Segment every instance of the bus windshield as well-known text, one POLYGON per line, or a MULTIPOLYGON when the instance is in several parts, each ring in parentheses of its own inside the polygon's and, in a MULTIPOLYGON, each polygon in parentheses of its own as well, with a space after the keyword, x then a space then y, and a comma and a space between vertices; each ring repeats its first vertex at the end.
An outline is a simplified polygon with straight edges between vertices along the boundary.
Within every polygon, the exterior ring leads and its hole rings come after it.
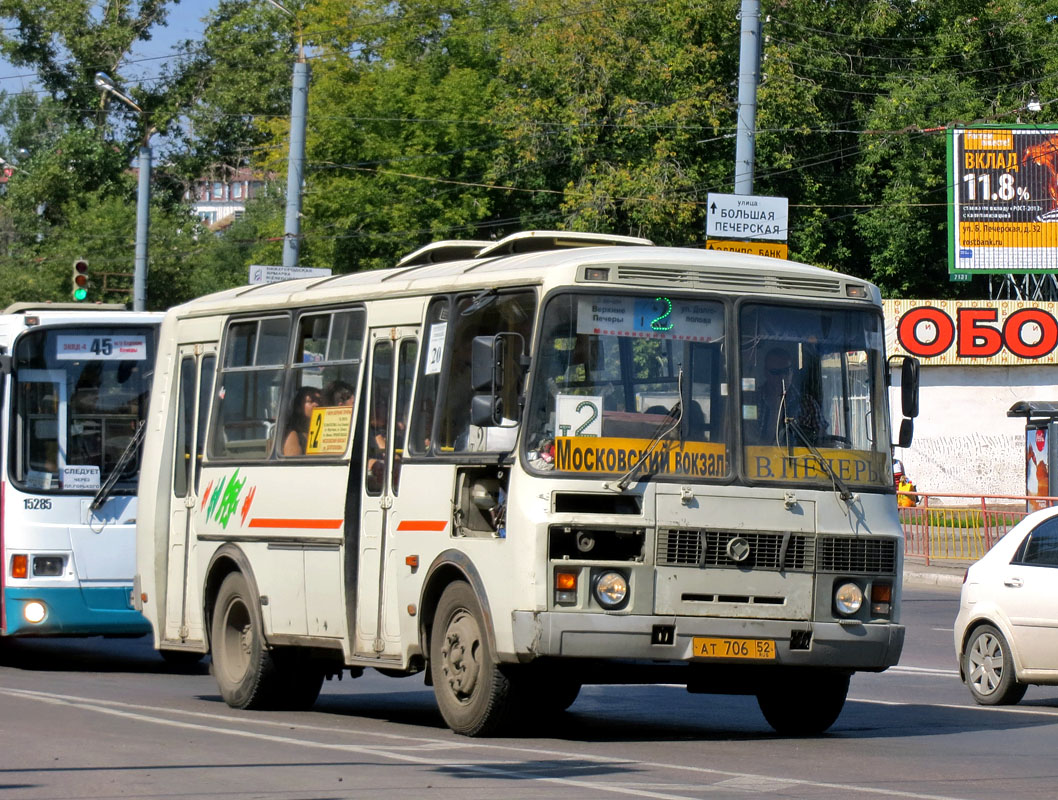
POLYGON ((546 305, 539 340, 539 354, 527 419, 528 464, 538 470, 619 474, 630 472, 661 477, 721 479, 729 474, 728 392, 724 348, 725 322, 724 307, 720 302, 652 293, 607 295, 563 294, 553 297, 546 305))
POLYGON ((835 308, 802 308, 785 305, 744 304, 739 311, 741 411, 745 466, 748 480, 765 482, 833 484, 835 476, 841 484, 882 487, 893 485, 888 463, 890 436, 884 393, 883 321, 876 312, 835 308))
MULTIPOLYGON (((12 481, 23 489, 96 492, 123 454, 145 413, 155 343, 153 330, 148 327, 80 327, 74 328, 43 328, 25 333, 14 347, 10 463, 12 481)), ((114 487, 118 490, 135 490, 139 466, 139 457, 130 459, 114 487)))

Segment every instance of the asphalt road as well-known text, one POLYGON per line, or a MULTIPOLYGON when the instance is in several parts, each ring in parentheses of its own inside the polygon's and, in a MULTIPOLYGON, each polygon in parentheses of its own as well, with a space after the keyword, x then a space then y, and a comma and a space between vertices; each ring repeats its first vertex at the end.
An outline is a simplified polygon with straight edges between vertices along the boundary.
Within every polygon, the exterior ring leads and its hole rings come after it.
POLYGON ((827 736, 784 740, 767 727, 753 698, 692 695, 677 687, 586 687, 573 707, 541 731, 519 738, 476 740, 453 735, 444 726, 422 678, 393 679, 369 672, 361 679, 328 682, 313 712, 236 712, 222 703, 206 664, 186 672, 172 671, 151 649, 149 640, 6 641, 0 650, 0 798, 265 798, 269 800, 307 800, 354 797, 504 798, 845 798, 849 797, 934 798, 1055 797, 1058 772, 1058 687, 1033 687, 1020 705, 1004 709, 976 707, 957 678, 950 637, 959 589, 910 587, 905 590, 904 621, 909 630, 901 665, 881 675, 855 675, 844 712, 827 736))

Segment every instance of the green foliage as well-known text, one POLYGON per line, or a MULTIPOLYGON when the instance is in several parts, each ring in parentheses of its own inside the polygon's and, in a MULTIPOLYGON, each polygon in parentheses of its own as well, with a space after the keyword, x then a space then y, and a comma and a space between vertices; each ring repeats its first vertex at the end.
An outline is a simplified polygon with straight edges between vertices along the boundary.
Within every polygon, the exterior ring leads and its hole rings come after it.
MULTIPOLYGON (((127 54, 162 24, 176 0, 0 0, 0 52, 15 65, 35 69, 47 95, 0 96, 0 156, 26 150, 0 199, 0 302, 18 297, 66 299, 69 263, 79 255, 122 272, 131 266, 136 187, 130 170, 138 145, 158 130, 150 252, 149 305, 156 308, 246 281, 249 264, 281 261, 284 203, 275 192, 249 206, 243 218, 215 234, 189 220, 182 196, 197 178, 223 180, 246 166, 282 187, 288 148, 291 66, 302 42, 311 71, 301 262, 342 272, 382 267, 428 241, 446 238, 487 238, 526 228, 596 230, 647 236, 660 244, 702 244, 707 193, 733 189, 740 32, 739 0, 448 0, 284 0, 290 16, 261 0, 219 0, 201 38, 188 43, 151 86, 130 88, 143 113, 99 92, 91 78, 101 68, 119 83, 127 54)), ((791 256, 874 280, 887 296, 933 297, 975 288, 947 283, 947 176, 945 130, 954 125, 1027 123, 1026 100, 1036 94, 1044 106, 1031 122, 1052 124, 1058 108, 1058 0, 865 0, 856 4, 799 0, 765 0, 765 81, 759 86, 754 193, 788 197, 791 256)))

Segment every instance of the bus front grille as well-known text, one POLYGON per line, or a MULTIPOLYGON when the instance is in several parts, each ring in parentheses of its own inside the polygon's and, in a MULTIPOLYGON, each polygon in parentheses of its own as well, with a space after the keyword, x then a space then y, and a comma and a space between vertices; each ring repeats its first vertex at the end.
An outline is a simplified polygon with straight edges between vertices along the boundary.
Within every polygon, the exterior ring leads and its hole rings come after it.
POLYGON ((811 571, 816 560, 811 536, 798 534, 675 529, 663 529, 658 532, 656 563, 660 566, 682 566, 811 571), (749 550, 742 560, 736 560, 740 547, 730 545, 734 539, 743 539, 749 550))
POLYGON ((821 537, 818 544, 818 571, 829 572, 863 574, 895 574, 897 561, 897 540, 891 539, 836 537, 821 537))

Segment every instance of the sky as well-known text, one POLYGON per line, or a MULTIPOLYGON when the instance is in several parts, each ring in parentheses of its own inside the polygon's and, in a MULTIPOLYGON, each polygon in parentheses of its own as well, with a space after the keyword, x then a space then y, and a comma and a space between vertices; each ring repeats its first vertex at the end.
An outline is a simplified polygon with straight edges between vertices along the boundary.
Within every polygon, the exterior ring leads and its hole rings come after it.
MULTIPOLYGON (((162 57, 172 53, 176 43, 185 39, 197 37, 203 29, 202 18, 217 4, 217 0, 182 0, 177 4, 170 5, 167 26, 155 28, 151 41, 139 44, 131 58, 137 59, 162 57)), ((17 68, 0 59, 0 90, 11 93, 37 89, 32 71, 25 68, 17 68)), ((132 80, 149 77, 156 74, 163 61, 159 60, 130 65, 122 71, 122 76, 132 80)))

